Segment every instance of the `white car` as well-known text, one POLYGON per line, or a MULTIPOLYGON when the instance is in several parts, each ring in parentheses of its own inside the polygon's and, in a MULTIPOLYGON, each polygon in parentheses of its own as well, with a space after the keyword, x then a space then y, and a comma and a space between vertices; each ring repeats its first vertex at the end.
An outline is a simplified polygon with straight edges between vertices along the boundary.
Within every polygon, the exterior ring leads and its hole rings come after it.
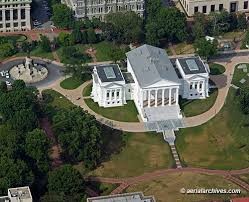
POLYGON ((6 71, 5 78, 10 78, 8 71, 7 73, 6 71))
POLYGON ((33 24, 34 26, 38 26, 42 24, 43 23, 37 22, 39 21, 34 21, 33 24))
POLYGON ((11 86, 11 83, 8 81, 6 81, 6 85, 9 86, 11 86))
POLYGON ((1 71, 0 74, 2 77, 5 77, 5 73, 6 75, 5 71, 1 71))

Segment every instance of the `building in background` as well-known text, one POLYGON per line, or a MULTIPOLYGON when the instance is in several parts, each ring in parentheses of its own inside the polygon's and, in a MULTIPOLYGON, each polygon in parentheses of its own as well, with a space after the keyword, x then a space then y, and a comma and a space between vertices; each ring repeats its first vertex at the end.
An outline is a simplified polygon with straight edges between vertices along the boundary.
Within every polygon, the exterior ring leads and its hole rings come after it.
POLYGON ((87 202, 156 202, 154 196, 144 196, 142 192, 133 192, 135 193, 118 194, 116 195, 102 196, 90 198, 87 199, 87 202))
POLYGON ((143 18, 144 14, 145 6, 145 1, 143 0, 132 0, 134 1, 126 0, 62 0, 63 4, 64 3, 74 11, 74 14, 76 18, 80 19, 87 18, 91 19, 93 18, 97 18, 101 20, 104 20, 105 16, 110 13, 112 12, 133 11, 143 18))
POLYGON ((5 32, 24 31, 31 30, 31 16, 30 12, 31 8, 31 4, 32 0, 1 0, 0 3, 0 32, 5 32))
POLYGON ((0 202, 33 202, 32 196, 30 190, 28 186, 26 187, 10 188, 8 190, 8 196, 4 196, 0 197, 0 202))
POLYGON ((196 13, 198 12, 201 13, 208 14, 211 12, 225 10, 231 13, 238 12, 249 12, 249 9, 248 0, 236 0, 238 1, 230 0, 218 0, 220 1, 214 0, 180 0, 181 3, 184 9, 188 16, 192 16, 196 13))

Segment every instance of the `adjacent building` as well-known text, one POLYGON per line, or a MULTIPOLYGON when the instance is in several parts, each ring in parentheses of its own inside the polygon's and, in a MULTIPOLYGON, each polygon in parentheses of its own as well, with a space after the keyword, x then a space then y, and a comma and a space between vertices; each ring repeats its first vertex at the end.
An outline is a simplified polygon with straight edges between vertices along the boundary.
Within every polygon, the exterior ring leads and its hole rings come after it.
POLYGON ((248 1, 249 0, 236 0, 238 1, 230 0, 218 0, 220 1, 214 0, 180 0, 181 3, 184 9, 188 16, 192 16, 196 13, 198 12, 201 13, 208 14, 211 12, 225 10, 231 13, 238 12, 249 12, 248 1))
POLYGON ((204 99, 209 96, 209 83, 209 67, 198 57, 193 57, 170 59, 169 58, 164 49, 162 49, 148 45, 144 45, 127 53, 127 72, 121 72, 120 68, 116 65, 95 66, 92 76, 93 78, 92 99, 102 107, 112 107, 125 105, 127 100, 133 100, 141 118, 145 122, 155 122, 165 120, 177 120, 182 118, 179 103, 179 96, 188 99, 204 99))
POLYGON ((102 196, 90 198, 87 199, 87 202, 156 202, 155 198, 152 196, 144 196, 142 192, 137 192, 133 193, 119 194, 116 195, 102 196))
POLYGON ((0 32, 5 32, 24 31, 31 30, 30 13, 31 6, 30 5, 32 1, 33 0, 0 0, 0 32))
POLYGON ((110 13, 113 12, 132 11, 136 12, 139 16, 143 17, 145 8, 145 0, 62 0, 62 2, 69 6, 74 12, 75 17, 79 19, 86 18, 92 19, 93 18, 97 18, 101 20, 104 20, 105 16, 110 13))
POLYGON ((32 196, 30 191, 29 187, 19 187, 17 188, 12 188, 8 189, 8 196, 4 196, 0 197, 0 202, 33 202, 32 196))

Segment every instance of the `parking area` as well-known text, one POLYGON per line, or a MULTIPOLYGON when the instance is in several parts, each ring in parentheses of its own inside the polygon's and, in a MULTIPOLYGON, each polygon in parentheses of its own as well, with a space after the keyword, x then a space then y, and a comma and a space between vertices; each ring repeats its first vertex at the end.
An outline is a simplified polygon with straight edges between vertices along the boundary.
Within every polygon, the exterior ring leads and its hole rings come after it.
POLYGON ((51 10, 50 8, 47 0, 35 0, 33 1, 32 14, 32 21, 33 29, 50 29, 52 24, 52 21, 50 21, 51 14, 51 10))

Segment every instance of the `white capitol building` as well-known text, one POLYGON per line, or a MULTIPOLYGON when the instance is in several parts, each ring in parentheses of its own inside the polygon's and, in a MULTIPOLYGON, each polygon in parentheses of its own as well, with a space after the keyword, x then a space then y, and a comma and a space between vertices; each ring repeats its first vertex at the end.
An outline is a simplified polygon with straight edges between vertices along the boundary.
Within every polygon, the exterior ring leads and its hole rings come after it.
POLYGON ((182 117, 179 104, 179 96, 188 99, 204 99, 209 96, 209 67, 198 57, 192 57, 172 59, 170 60, 165 50, 148 45, 144 45, 127 53, 127 72, 122 72, 117 64, 95 66, 92 76, 93 78, 92 99, 102 107, 112 107, 125 105, 127 100, 133 100, 141 117, 144 122, 153 122, 165 120, 172 120, 181 119, 182 117))

